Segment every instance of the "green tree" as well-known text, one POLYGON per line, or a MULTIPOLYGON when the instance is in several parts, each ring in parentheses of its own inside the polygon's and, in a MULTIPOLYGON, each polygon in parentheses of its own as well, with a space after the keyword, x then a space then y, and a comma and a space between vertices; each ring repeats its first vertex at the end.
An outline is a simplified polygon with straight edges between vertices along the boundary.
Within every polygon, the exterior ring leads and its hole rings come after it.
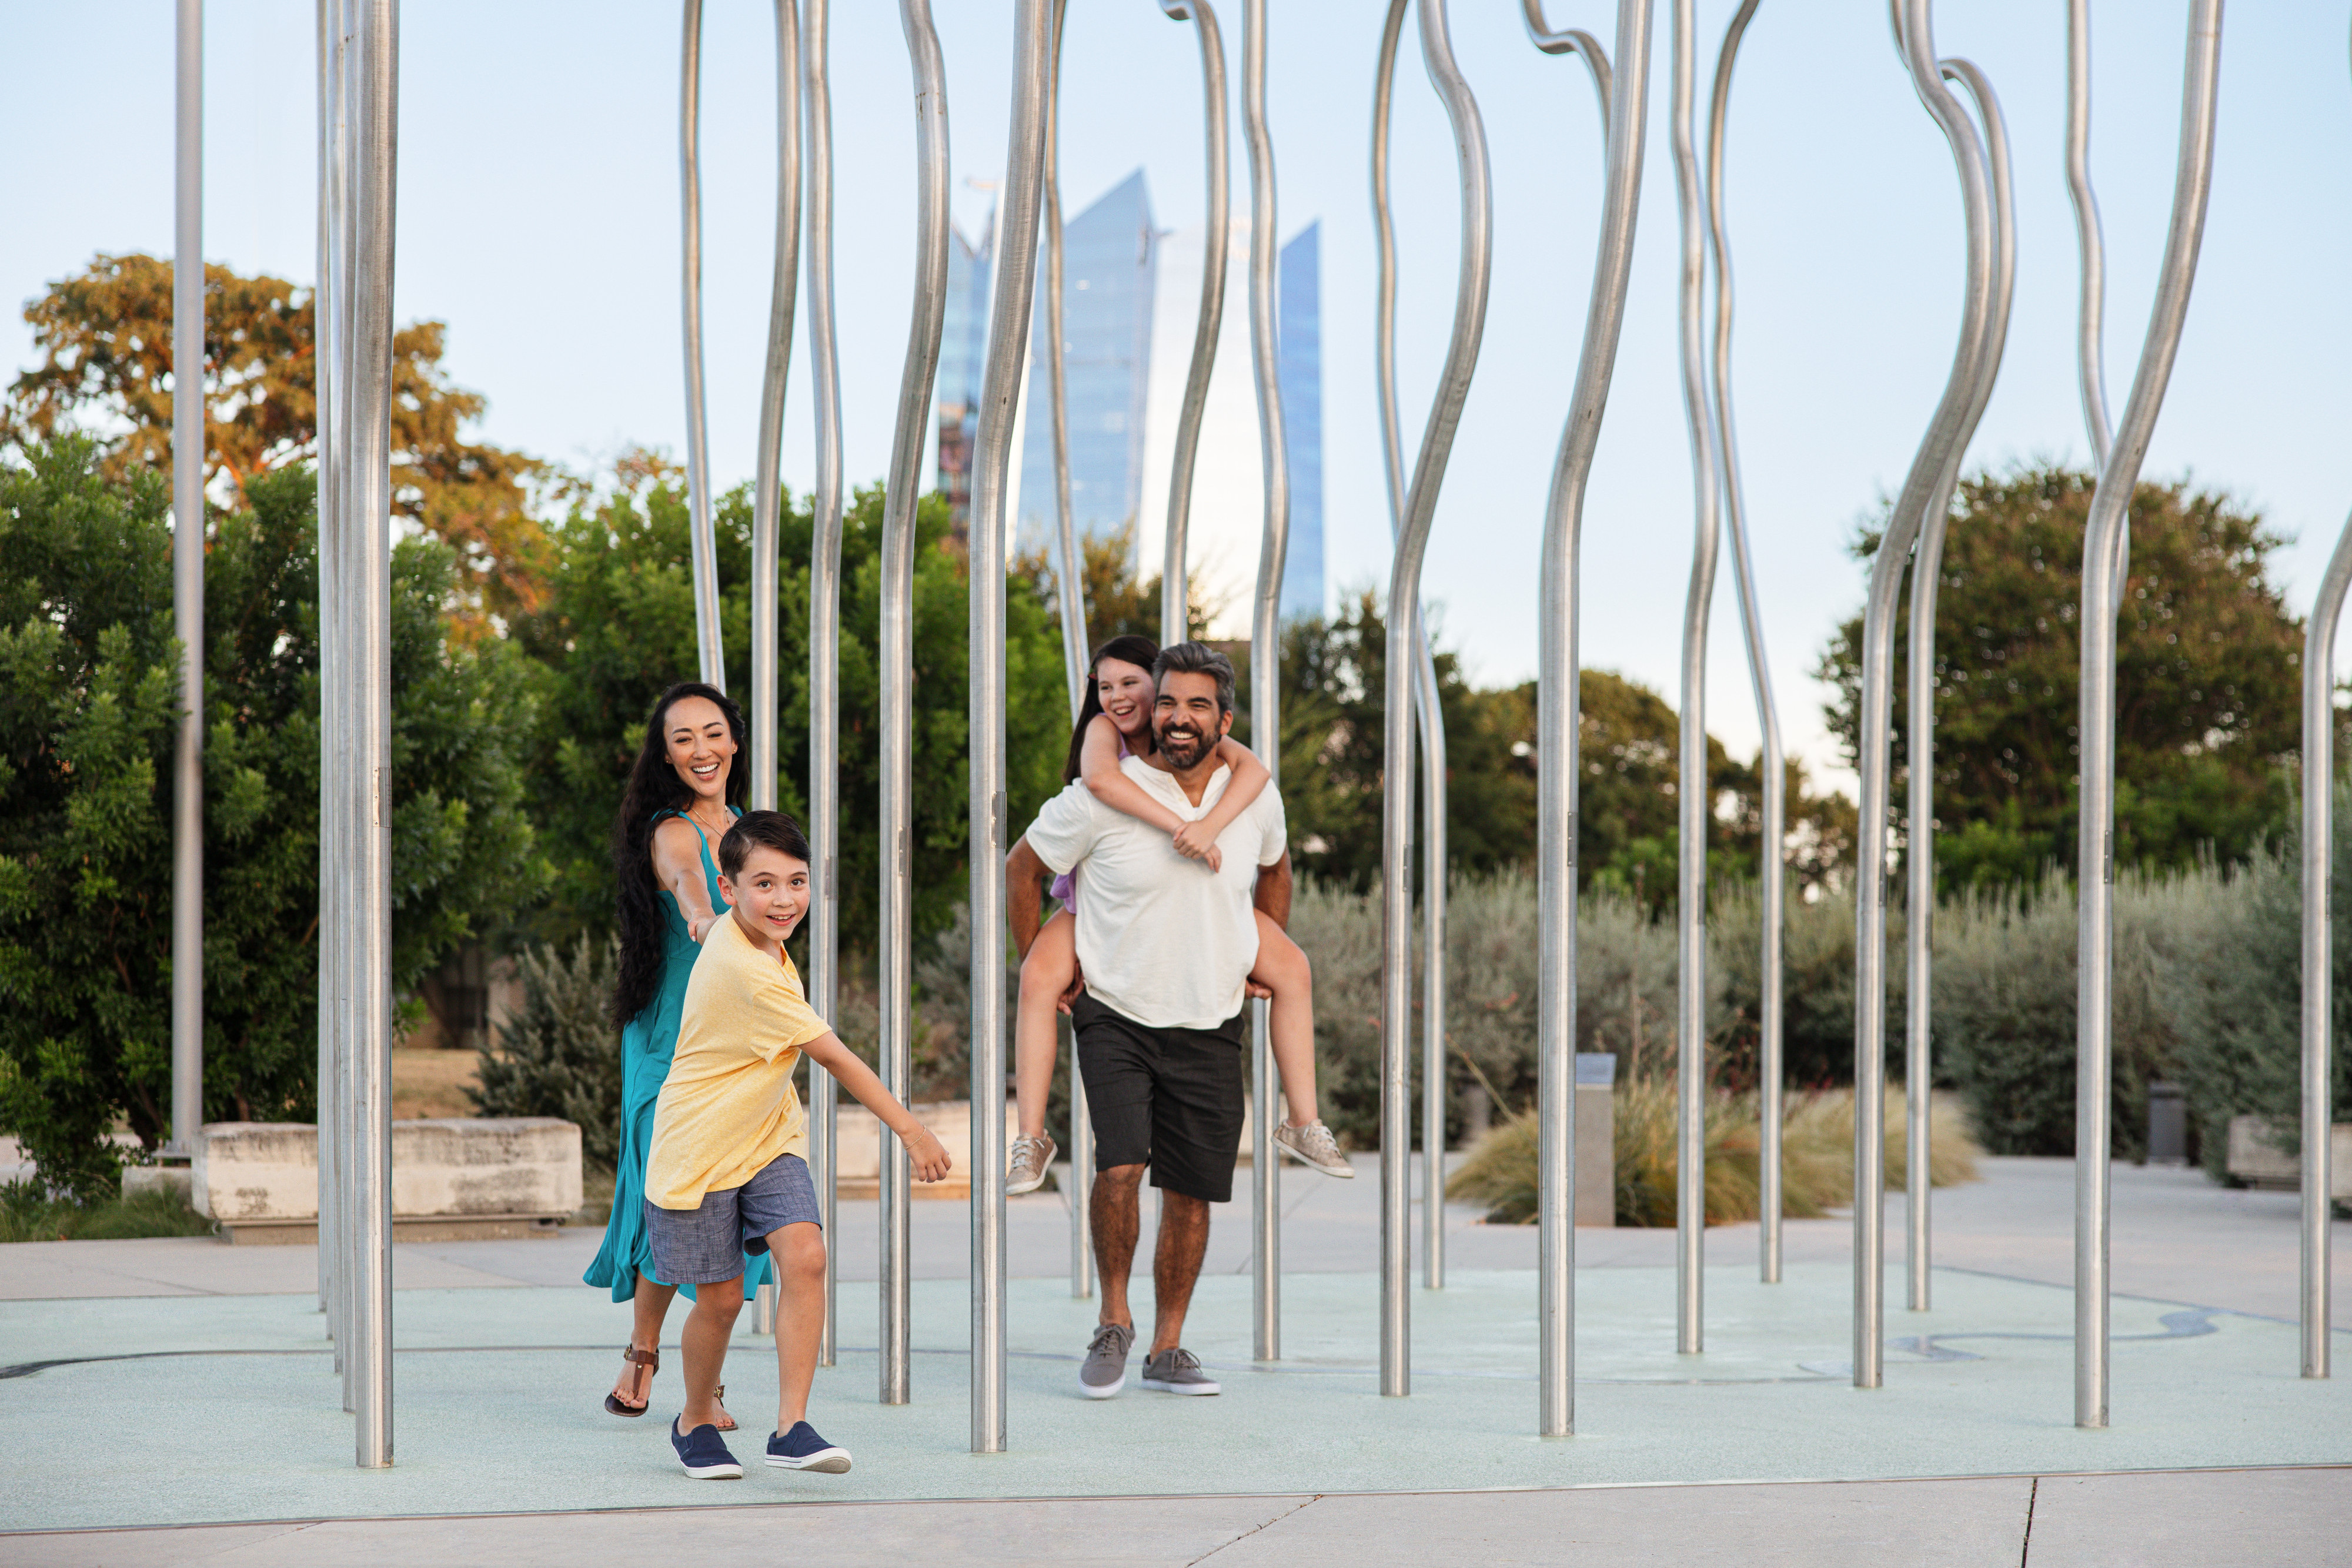
MULTIPOLYGON (((2188 867, 2206 846, 2227 861, 2242 860, 2278 830, 2292 796, 2284 768, 2299 748, 2301 627, 2267 576, 2266 560, 2282 541, 2255 513, 2185 485, 2141 484, 2133 497, 2129 570, 2118 630, 2116 856, 2119 864, 2188 867)), ((1968 479, 1955 497, 1937 604, 1936 819, 1939 887, 2027 883, 2048 862, 2071 870, 2075 862, 2080 577, 2083 537, 2095 476, 2044 465, 1968 479)), ((1826 717, 1853 757, 1856 750, 1862 621, 1858 615, 1839 628, 1816 673, 1837 690, 1826 717)), ((1906 768, 1907 590, 1895 628, 1896 768, 1906 768)), ((1882 525, 1864 528, 1853 549, 1864 560, 1875 555, 1882 525)))
MULTIPOLYGON (((556 868, 555 894, 538 923, 551 939, 610 930, 614 897, 610 850, 614 814, 654 700, 697 668, 686 501, 667 465, 640 454, 626 458, 604 493, 582 498, 554 530, 545 607, 511 623, 513 639, 543 667, 547 702, 533 767, 533 810, 556 868)), ((968 607, 965 558, 950 533, 946 502, 934 495, 918 506, 914 595, 913 799, 917 924, 927 934, 944 928, 968 889, 968 607)), ((870 948, 878 897, 880 490, 878 486, 858 491, 843 521, 840 663, 840 886, 845 947, 870 948)), ((1069 728, 1060 642, 1034 583, 1015 574, 1007 582, 1008 797, 1015 832, 1055 789, 1069 728)), ((814 525, 805 497, 788 498, 780 524, 780 806, 806 816, 809 560, 814 525)), ((749 693, 750 492, 739 486, 715 508, 722 640, 730 694, 749 693)))
MULTIPOLYGON (((49 1185, 93 1195, 111 1181, 115 1160, 104 1139, 119 1120, 151 1148, 168 1132, 171 771, 178 689, 164 484, 144 467, 108 479, 96 444, 70 436, 24 449, 25 463, 0 465, 0 1127, 21 1139, 49 1185)), ((314 481, 299 467, 253 480, 248 509, 214 514, 207 552, 205 681, 205 1118, 308 1120, 315 1093, 319 757, 314 481)), ((520 754, 535 716, 520 663, 501 645, 453 642, 443 612, 456 573, 445 546, 415 539, 395 549, 392 576, 394 985, 404 991, 448 948, 505 921, 543 882, 520 805, 520 754)))

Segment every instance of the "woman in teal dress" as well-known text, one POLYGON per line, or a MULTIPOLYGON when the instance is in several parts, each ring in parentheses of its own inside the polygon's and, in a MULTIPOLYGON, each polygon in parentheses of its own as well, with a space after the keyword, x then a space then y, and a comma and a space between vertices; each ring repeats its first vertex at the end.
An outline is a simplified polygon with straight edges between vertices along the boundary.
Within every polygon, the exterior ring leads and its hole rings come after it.
MULTIPOLYGON (((683 683, 665 692, 654 709, 614 825, 614 849, 621 955, 614 1012, 623 1030, 624 1086, 614 1198, 604 1242, 584 1280, 635 1305, 633 1329, 619 1378, 604 1406, 614 1415, 635 1417, 647 1409, 665 1316, 678 1288, 652 1274, 644 1223, 644 1174, 657 1099, 676 1049, 686 988, 704 935, 727 908, 719 886, 714 848, 741 808, 746 780, 735 763, 749 743, 740 710, 720 692, 702 683, 683 683)), ((769 1282, 765 1254, 746 1258, 746 1291, 769 1282)))

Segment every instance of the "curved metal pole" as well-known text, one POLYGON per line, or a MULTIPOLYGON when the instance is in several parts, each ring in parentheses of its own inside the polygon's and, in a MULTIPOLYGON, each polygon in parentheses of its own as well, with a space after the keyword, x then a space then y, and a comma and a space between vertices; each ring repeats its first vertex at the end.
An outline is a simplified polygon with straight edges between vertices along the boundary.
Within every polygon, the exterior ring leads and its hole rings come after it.
POLYGON ((2306 625, 2304 667, 2302 784, 2301 1190, 2301 1373, 2305 1378, 2326 1378, 2331 1373, 2332 1009, 2334 658, 2336 637, 2347 587, 2352 585, 2352 519, 2347 519, 2329 560, 2306 625))
POLYGON ((1053 32, 1045 0, 1021 0, 1016 11, 1013 91, 988 350, 981 390, 970 534, 970 899, 971 942, 971 1446, 973 1452, 1002 1452, 1006 1448, 1005 1197, 1005 1050, 1009 1030, 1003 975, 1008 945, 1004 862, 1010 845, 1006 781, 1006 620, 1005 528, 1013 442, 1032 325, 1053 32))
POLYGON ((2108 1275, 2109 1145, 2111 1097, 2114 773, 2116 618, 2124 585, 2120 560, 2129 506, 2170 374, 2188 307, 2210 194, 2217 98, 2221 0, 2191 0, 2185 66, 2182 120, 2173 207, 2147 339, 2086 521, 2082 611, 2078 887, 2078 981, 2075 1263, 2075 1418, 2079 1427, 2108 1425, 2109 1280, 2108 1275))
POLYGON ((1786 860, 1785 756, 1760 615, 1760 597, 1753 565, 1732 411, 1730 357, 1733 293, 1724 209, 1725 143, 1728 99, 1737 53, 1759 0, 1744 0, 1727 26, 1718 55, 1710 108, 1705 178, 1716 287, 1711 363, 1714 414, 1725 520, 1762 743, 1759 1001, 1759 1277, 1764 1283, 1780 1282, 1782 1249, 1783 980, 1786 860))
POLYGON ((175 245, 173 292, 173 554, 175 635, 181 645, 180 721, 173 768, 171 1125, 165 1153, 193 1156, 203 1120, 204 920, 205 500, 205 272, 203 259, 203 0, 177 0, 175 35, 175 245))
POLYGON ((1542 52, 1554 55, 1575 54, 1582 59, 1592 78, 1604 138, 1609 134, 1612 120, 1612 69, 1609 59, 1598 40, 1590 33, 1577 28, 1550 29, 1542 13, 1542 0, 1522 0, 1523 21, 1533 45, 1542 52))
POLYGON ((1965 208, 1967 255, 1961 329, 1948 381, 1896 501, 1874 560, 1865 611, 1858 762, 1860 790, 1857 865, 1853 1360, 1855 1386, 1878 1387, 1883 1380, 1883 1260, 1886 875, 1889 799, 1894 612, 1914 542, 1965 442, 1979 392, 1993 307, 1995 236, 1990 170, 1973 122, 1944 84, 1933 50, 1929 0, 1898 0, 1896 40, 1916 93, 1943 133, 1953 154, 1965 208))
POLYGON ((698 166, 698 90, 702 0, 684 0, 680 113, 683 341, 685 363, 690 556, 694 591, 699 679, 724 692, 725 686, 709 472, 702 345, 701 235, 698 166))
POLYGON ((2101 218, 2089 171, 2090 107, 2089 0, 2068 0, 2068 93, 2065 160, 2067 185, 2076 224, 2081 276, 2078 318, 2078 371, 2084 415, 2095 466, 2105 468, 2112 440, 2105 380, 2103 350, 2104 244, 2101 218))
POLYGON ((1936 903, 1933 799, 1936 674, 1934 643, 1940 561, 1960 464, 1993 390, 2004 350, 2017 263, 2010 147, 1998 99, 1979 68, 1963 58, 1940 61, 1944 79, 1960 82, 1971 94, 1982 130, 1993 204, 1995 275, 1991 313, 1976 395, 1933 495, 1919 533, 1912 564, 1907 649, 1907 838, 1906 863, 1906 1049, 1907 1308, 1929 1311, 1931 1249, 1932 929, 1936 903))
MULTIPOLYGON (((333 400, 339 383, 333 320, 335 243, 339 194, 333 122, 341 109, 336 77, 341 55, 335 35, 336 0, 315 0, 317 123, 317 252, 313 314, 316 547, 320 564, 319 592, 321 784, 318 841, 323 845, 341 841, 334 791, 325 786, 341 727, 338 708, 334 602, 327 591, 325 564, 337 537, 333 400)), ((326 1333, 335 1344, 336 1371, 341 1371, 337 1257, 338 1194, 334 1178, 335 1141, 331 1129, 338 1074, 331 969, 342 902, 341 870, 332 855, 320 855, 319 869, 320 915, 318 1033, 315 1124, 317 1129, 319 1239, 316 1254, 317 1289, 326 1333)))
POLYGON ((1191 497, 1203 413, 1222 324, 1228 256, 1230 192, 1225 63, 1217 21, 1209 0, 1160 0, 1160 9, 1171 19, 1196 23, 1202 64, 1207 196, 1202 300, 1192 358, 1176 429, 1163 551, 1161 644, 1171 644, 1190 637, 1187 599, 1187 542, 1191 497))
MULTIPOLYGON (((893 1093, 904 1101, 911 1084, 912 898, 911 891, 913 603, 917 490, 942 334, 949 259, 949 127, 943 64, 928 0, 899 0, 915 87, 919 183, 915 290, 885 497, 878 621, 880 708, 880 937, 877 953, 879 1074, 893 1093)), ((888 1406, 910 1400, 910 1260, 909 1166, 903 1145, 885 1137, 880 1156, 879 1401, 888 1406)))
POLYGON ((1402 786, 1412 769, 1412 667, 1411 638, 1423 558, 1439 492, 1482 340, 1492 263, 1492 188, 1484 129, 1473 97, 1454 59, 1444 0, 1419 0, 1419 32, 1426 69, 1447 113, 1455 143, 1461 194, 1461 258, 1452 334, 1398 531, 1390 587, 1384 666, 1384 778, 1398 783, 1382 793, 1381 1258, 1381 1394, 1409 1394, 1409 1184, 1411 1088, 1409 1046, 1412 993, 1412 891, 1406 875, 1412 831, 1412 793, 1402 786))
MULTIPOLYGON (((1255 750, 1270 774, 1269 787, 1278 787, 1280 771, 1280 607, 1289 524, 1289 476, 1279 372, 1275 271, 1277 225, 1276 171, 1266 115, 1266 0, 1244 0, 1243 108, 1251 193, 1248 305, 1264 486, 1264 521, 1251 637, 1251 721, 1255 750)), ((1253 1127, 1253 1343, 1255 1360, 1280 1359, 1279 1152, 1273 1139, 1282 1093, 1270 1040, 1267 1003, 1257 999, 1251 1004, 1253 1127)))
MULTIPOLYGON (((839 999, 839 675, 841 546, 843 523, 840 394, 833 282, 828 0, 808 0, 798 63, 807 197, 803 248, 811 309, 808 332, 815 430, 815 480, 812 502, 809 727, 809 836, 817 875, 815 915, 810 936, 811 999, 822 1018, 835 1018, 839 999)), ((809 1115, 821 1221, 833 1235, 838 1196, 837 1084, 828 1072, 810 1075, 809 1115)), ((826 1251, 818 1364, 835 1365, 837 1352, 837 1258, 830 1247, 826 1251)))
MULTIPOLYGON (((1579 689, 1578 559, 1584 500, 1621 338, 1639 205, 1650 60, 1651 0, 1620 0, 1614 42, 1615 81, 1609 83, 1604 191, 1593 279, 1577 376, 1556 460, 1547 504, 1539 591, 1538 788, 1539 995, 1538 999, 1539 1436, 1570 1436, 1574 1427, 1574 1089, 1579 689)), ((1538 12, 1528 18, 1530 36, 1546 52, 1546 36, 1538 12)), ((1604 80, 1594 54, 1585 55, 1599 87, 1604 80)))
MULTIPOLYGON (((1447 1071, 1445 1059, 1446 790, 1447 768, 1441 695, 1426 632, 1424 606, 1411 605, 1414 724, 1419 739, 1422 769, 1423 1030, 1422 1065, 1423 1249, 1424 1288, 1444 1288, 1444 1182, 1447 1071)), ((1379 262, 1375 318, 1376 358, 1384 464, 1392 540, 1398 532, 1409 486, 1403 473, 1395 369, 1395 246, 1388 186, 1389 128, 1395 55, 1407 0, 1391 0, 1380 50, 1373 112, 1371 184, 1379 262)))
MULTIPOLYGON (((795 0, 776 0, 778 176, 774 262, 753 491, 751 681, 751 746, 750 798, 754 810, 775 808, 780 709, 778 671, 782 434, 797 295, 800 250, 801 164, 799 26, 795 0)), ((816 790, 824 775, 816 768, 818 694, 828 691, 832 660, 819 661, 815 646, 836 630, 837 595, 824 585, 822 550, 812 579, 812 833, 822 831, 827 813, 818 808, 816 790)), ((831 894, 822 850, 816 849, 820 899, 831 894)), ((830 930, 830 919, 812 922, 820 940, 830 930)), ((820 1016, 827 1016, 827 1002, 814 1000, 820 1016)), ((812 969, 823 973, 813 951, 812 969)), ((821 15, 824 0, 812 0, 821 15)))
POLYGON ((1678 965, 1677 1024, 1676 1352, 1696 1354, 1703 1349, 1703 1282, 1705 1223, 1706 956, 1706 837, 1711 815, 1705 709, 1706 647, 1719 536, 1717 462, 1708 407, 1703 345, 1703 295, 1708 233, 1694 130, 1696 45, 1694 0, 1671 0, 1670 140, 1675 176, 1681 245, 1678 303, 1681 379, 1691 460, 1696 530, 1683 632, 1679 728, 1677 928, 1678 965))
MULTIPOLYGON (((1058 181, 1058 95, 1066 0, 1055 0, 1054 32, 1045 120, 1044 182, 1045 251, 1045 302, 1050 346, 1048 364, 1059 565, 1056 582, 1067 692, 1074 726, 1082 711, 1090 658, 1082 551, 1076 532, 1070 487, 1064 301, 1064 239, 1058 181)), ((1089 1200, 1095 1168, 1092 1127, 1073 1032, 1069 1067, 1070 1273, 1073 1298, 1091 1298, 1095 1290, 1089 1200)))

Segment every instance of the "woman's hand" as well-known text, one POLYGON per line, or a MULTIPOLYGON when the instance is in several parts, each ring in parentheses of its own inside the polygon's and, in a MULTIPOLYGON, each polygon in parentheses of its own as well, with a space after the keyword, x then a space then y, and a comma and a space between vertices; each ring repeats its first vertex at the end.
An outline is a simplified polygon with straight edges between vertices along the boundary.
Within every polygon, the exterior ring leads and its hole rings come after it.
POLYGON ((1178 852, 1189 858, 1205 862, 1213 873, 1221 871, 1221 853, 1216 844, 1214 834, 1207 830, 1205 821, 1186 821, 1173 835, 1172 841, 1178 852))
POLYGON ((916 1179, 927 1183, 935 1183, 945 1178, 950 1172, 950 1159, 940 1140, 928 1128, 917 1121, 908 1131, 899 1135, 909 1155, 916 1179))

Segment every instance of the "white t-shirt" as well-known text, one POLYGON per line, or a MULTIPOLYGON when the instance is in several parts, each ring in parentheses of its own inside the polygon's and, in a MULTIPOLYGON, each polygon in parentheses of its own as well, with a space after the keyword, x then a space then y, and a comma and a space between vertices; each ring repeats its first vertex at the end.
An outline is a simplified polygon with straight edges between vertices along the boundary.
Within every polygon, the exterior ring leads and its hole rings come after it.
MULTIPOLYGON (((1076 946, 1087 988, 1098 1001, 1139 1023, 1160 1028, 1214 1029, 1240 1011, 1258 946, 1253 896, 1258 869, 1279 862, 1286 851, 1286 820, 1278 791, 1270 784, 1218 838, 1221 871, 1179 854, 1167 833, 1102 803, 1079 780, 1046 802, 1024 835, 1031 848, 1053 873, 1078 871, 1076 946)), ((1171 776, 1139 758, 1122 760, 1124 773, 1185 821, 1205 818, 1232 780, 1230 768, 1218 768, 1195 807, 1171 776)))

